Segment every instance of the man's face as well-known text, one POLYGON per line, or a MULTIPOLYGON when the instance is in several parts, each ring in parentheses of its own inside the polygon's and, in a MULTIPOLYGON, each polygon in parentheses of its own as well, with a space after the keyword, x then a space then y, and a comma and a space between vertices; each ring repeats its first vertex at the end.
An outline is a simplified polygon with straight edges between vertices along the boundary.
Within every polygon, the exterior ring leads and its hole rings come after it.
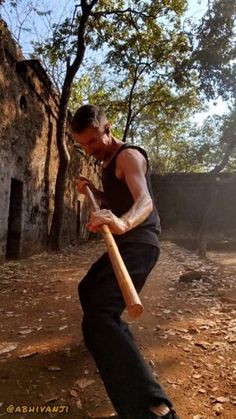
POLYGON ((106 156, 108 148, 110 142, 109 129, 107 132, 108 124, 105 128, 100 128, 88 127, 83 131, 79 133, 72 133, 74 141, 80 144, 80 145, 85 151, 88 155, 93 156, 96 160, 103 161, 106 156))

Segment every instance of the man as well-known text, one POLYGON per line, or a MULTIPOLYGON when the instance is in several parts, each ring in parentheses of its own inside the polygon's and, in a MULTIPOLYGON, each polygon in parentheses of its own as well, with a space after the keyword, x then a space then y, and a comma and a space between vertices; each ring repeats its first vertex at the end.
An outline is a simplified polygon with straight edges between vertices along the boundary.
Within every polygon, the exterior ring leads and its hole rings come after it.
MULTIPOLYGON (((85 178, 81 177, 78 183, 78 189, 79 193, 85 193, 85 185, 89 185, 97 197, 105 203, 108 209, 97 210, 91 214, 87 229, 93 232, 98 232, 101 225, 107 224, 113 234, 124 262, 138 292, 142 289, 146 279, 159 257, 159 246, 158 235, 160 228, 158 213, 153 203, 147 155, 143 149, 122 142, 113 137, 109 123, 105 115, 97 106, 86 105, 79 108, 72 119, 72 132, 74 140, 80 144, 87 154, 102 162, 102 176, 103 192, 99 191, 85 178)), ((178 419, 172 408, 172 404, 154 377, 149 367, 144 361, 127 325, 120 317, 125 307, 123 298, 117 284, 108 255, 104 253, 92 266, 79 285, 79 294, 84 314, 82 327, 85 343, 93 356, 108 394, 115 409, 121 419, 178 419)))

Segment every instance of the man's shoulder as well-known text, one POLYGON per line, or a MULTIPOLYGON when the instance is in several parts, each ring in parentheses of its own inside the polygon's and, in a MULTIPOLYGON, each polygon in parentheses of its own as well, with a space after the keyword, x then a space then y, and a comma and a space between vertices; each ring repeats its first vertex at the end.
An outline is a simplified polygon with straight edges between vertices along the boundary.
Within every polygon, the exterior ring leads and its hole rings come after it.
POLYGON ((140 158, 140 154, 141 155, 147 160, 148 160, 148 157, 146 151, 141 147, 140 146, 128 143, 126 143, 121 149, 119 153, 117 155, 117 159, 124 158, 124 156, 128 158, 140 158))

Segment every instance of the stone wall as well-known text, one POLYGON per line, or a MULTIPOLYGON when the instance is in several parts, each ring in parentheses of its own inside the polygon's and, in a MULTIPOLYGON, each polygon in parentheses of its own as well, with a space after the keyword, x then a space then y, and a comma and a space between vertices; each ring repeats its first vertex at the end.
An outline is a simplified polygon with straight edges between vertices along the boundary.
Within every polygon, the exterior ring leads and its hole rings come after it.
MULTIPOLYGON (((210 195, 210 191, 209 176, 204 173, 198 173, 192 174, 171 174, 163 176, 152 175, 152 181, 156 203, 159 210, 162 225, 163 233, 168 234, 172 234, 178 237, 191 236, 196 236, 198 232, 205 213, 209 205, 210 195)), ((225 235, 229 236, 236 233, 236 183, 225 183, 217 182, 217 196, 215 205, 211 212, 209 231, 212 235, 225 235)), ((225 180, 230 176, 226 175, 221 175, 221 180, 225 180)))
MULTIPOLYGON (((0 205, 0 258, 25 255, 45 249, 51 224, 54 205, 55 184, 58 166, 58 153, 56 143, 56 126, 58 111, 58 98, 46 73, 38 60, 24 60, 20 51, 12 40, 8 32, 4 29, 0 42, 0 190, 1 194, 0 205)), ((63 228, 63 244, 67 245, 76 241, 78 237, 86 235, 83 224, 87 206, 82 200, 78 206, 78 197, 76 192, 75 183, 79 173, 86 174, 97 180, 98 167, 83 158, 77 148, 71 144, 68 137, 71 160, 65 198, 65 220, 63 228)))

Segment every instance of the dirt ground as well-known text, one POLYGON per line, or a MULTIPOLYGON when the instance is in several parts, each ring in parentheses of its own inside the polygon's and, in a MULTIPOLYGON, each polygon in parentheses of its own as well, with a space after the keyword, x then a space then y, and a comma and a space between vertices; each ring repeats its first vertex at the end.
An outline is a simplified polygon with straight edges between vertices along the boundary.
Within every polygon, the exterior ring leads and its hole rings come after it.
MULTIPOLYGON (((107 397, 93 361, 84 345, 80 328, 82 313, 77 296, 77 285, 90 265, 103 250, 102 242, 91 242, 78 247, 72 247, 57 255, 45 253, 22 260, 6 262, 0 266, 1 289, 0 294, 0 418, 7 419, 48 418, 73 419, 113 412, 112 407, 107 397)), ((203 262, 195 254, 169 242, 163 242, 161 259, 150 276, 141 294, 146 313, 136 321, 124 314, 147 361, 171 398, 181 419, 209 419, 217 417, 228 419, 236 417, 236 284, 236 253, 222 253, 210 252, 210 260, 203 262), (191 276, 181 280, 180 275, 194 269, 202 278, 194 280, 191 276)), ((120 354, 114 354, 114 359, 120 354)))

